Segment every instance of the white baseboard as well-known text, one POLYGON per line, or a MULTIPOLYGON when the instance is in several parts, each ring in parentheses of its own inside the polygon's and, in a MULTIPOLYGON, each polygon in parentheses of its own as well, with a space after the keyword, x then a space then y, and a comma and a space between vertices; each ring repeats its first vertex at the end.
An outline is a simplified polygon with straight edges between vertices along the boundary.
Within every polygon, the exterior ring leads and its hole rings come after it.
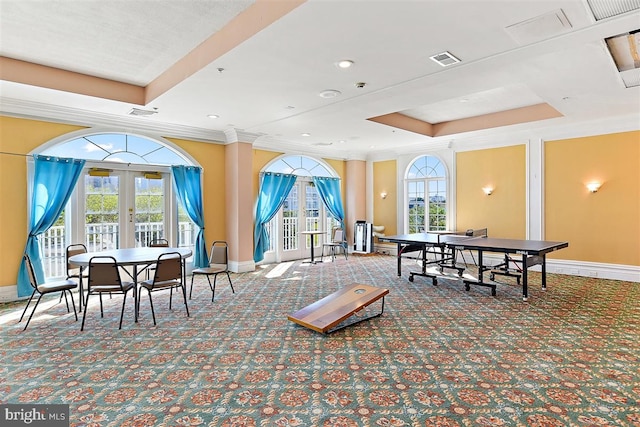
POLYGON ((0 302, 7 302, 14 301, 18 299, 17 292, 17 285, 11 285, 9 286, 4 286, 0 287, 0 302))
POLYGON ((229 261, 229 269, 231 272, 238 273, 248 272, 255 271, 255 262, 253 261, 244 261, 240 262, 236 261, 229 261))

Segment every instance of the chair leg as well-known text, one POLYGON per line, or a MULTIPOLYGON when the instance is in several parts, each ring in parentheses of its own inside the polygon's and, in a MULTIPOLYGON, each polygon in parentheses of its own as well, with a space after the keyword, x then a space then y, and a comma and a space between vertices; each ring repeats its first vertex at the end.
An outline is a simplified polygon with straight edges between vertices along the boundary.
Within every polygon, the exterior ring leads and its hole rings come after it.
POLYGON ((31 319, 36 310, 37 307, 41 299, 43 294, 40 294, 38 300, 37 300, 33 310, 28 319, 23 331, 26 330, 27 326, 28 326, 31 319))
POLYGON ((151 290, 149 289, 147 289, 148 291, 149 298, 151 310, 152 311, 152 315, 154 326, 156 325, 156 320, 153 305, 152 301, 151 290))
MULTIPOLYGON (((122 325, 124 312, 125 308, 126 300, 127 293, 124 293, 123 296, 123 302, 121 312, 120 320, 119 325, 119 329, 121 329, 122 325)), ((135 301, 134 304, 135 306, 135 301)), ((110 294, 111 296, 111 293, 110 294)))
MULTIPOLYGON (((68 293, 69 292, 72 303, 72 305, 74 313, 75 318, 76 322, 78 319, 75 304, 72 292, 69 289, 68 293)), ((65 301, 67 298, 65 293, 65 295, 65 301)), ((62 291, 65 292, 67 291, 62 291)), ((68 307, 68 302, 67 305, 68 307)))
POLYGON ((100 302, 101 318, 105 317, 104 316, 103 310, 102 293, 97 294, 99 295, 100 302))
POLYGON ((87 311, 89 296, 92 294, 88 293, 86 298, 85 303, 84 309, 82 322, 81 326, 81 330, 82 332, 84 327, 86 316, 87 311))
POLYGON ((170 289, 170 293, 169 306, 169 310, 173 309, 172 308, 172 299, 173 289, 173 285, 170 289))
POLYGON ((190 289, 189 295, 189 299, 193 298, 192 297, 192 294, 194 278, 195 274, 192 274, 190 289))
POLYGON ((35 288, 31 295, 25 308, 21 316, 19 321, 17 322, 19 323, 21 322, 23 318, 25 313, 26 313, 27 309, 30 304, 36 292, 36 290, 35 288))
POLYGON ((183 291, 183 297, 187 314, 187 318, 188 317, 190 316, 188 307, 187 302, 186 289, 186 285, 182 284, 181 284, 180 288, 181 287, 183 291))
POLYGON ((228 278, 230 286, 231 286, 232 292, 233 293, 235 293, 235 291, 233 287, 231 279, 228 271, 227 270, 226 274, 228 278))
POLYGON ((214 281, 214 285, 212 285, 210 279, 210 275, 207 274, 206 276, 211 290, 212 292, 212 302, 214 301, 215 293, 215 278, 214 281))

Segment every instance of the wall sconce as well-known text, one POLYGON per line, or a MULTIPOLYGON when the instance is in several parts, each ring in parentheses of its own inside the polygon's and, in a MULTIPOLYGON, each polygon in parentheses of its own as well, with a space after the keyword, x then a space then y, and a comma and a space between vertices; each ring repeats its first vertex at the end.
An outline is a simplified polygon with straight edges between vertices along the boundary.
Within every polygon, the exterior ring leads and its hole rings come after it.
POLYGON ((381 191, 380 196, 382 199, 386 199, 387 195, 387 193, 386 192, 382 192, 381 191))
POLYGON ((486 186, 488 187, 483 187, 482 190, 485 194, 486 195, 488 196, 492 194, 494 190, 492 187, 486 186))
POLYGON ((587 183, 586 186, 589 192, 594 193, 598 191, 602 184, 599 182, 590 182, 592 183, 587 183))

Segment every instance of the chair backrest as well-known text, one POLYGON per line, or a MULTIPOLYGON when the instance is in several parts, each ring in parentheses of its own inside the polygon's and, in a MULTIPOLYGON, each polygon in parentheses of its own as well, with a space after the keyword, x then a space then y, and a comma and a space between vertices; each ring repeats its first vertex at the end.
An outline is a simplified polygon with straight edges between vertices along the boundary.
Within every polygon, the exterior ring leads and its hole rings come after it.
POLYGON ((153 282, 159 282, 173 280, 177 279, 181 281, 182 275, 182 268, 181 255, 177 252, 168 252, 160 255, 157 260, 153 282))
POLYGON ((221 265, 227 266, 228 262, 228 244, 224 241, 214 241, 212 244, 209 262, 210 264, 221 265))
POLYGON ((87 247, 83 244, 72 244, 68 246, 67 245, 65 254, 67 269, 67 275, 68 277, 72 276, 72 271, 80 268, 75 265, 71 265, 69 262, 69 258, 73 256, 78 254, 87 253, 87 247))
POLYGON ((29 256, 25 253, 23 256, 27 270, 30 285, 35 289, 37 289, 37 282, 35 274, 33 267, 33 265, 29 256))
POLYGON ((122 288, 122 284, 116 259, 110 256, 94 256, 89 261, 89 265, 88 286, 90 291, 92 287, 108 285, 116 285, 122 288))
POLYGON ((154 239, 149 243, 149 247, 169 247, 169 243, 167 239, 154 239))
POLYGON ((344 236, 344 230, 341 228, 338 228, 334 229, 333 237, 332 241, 335 243, 342 243, 345 241, 344 236))

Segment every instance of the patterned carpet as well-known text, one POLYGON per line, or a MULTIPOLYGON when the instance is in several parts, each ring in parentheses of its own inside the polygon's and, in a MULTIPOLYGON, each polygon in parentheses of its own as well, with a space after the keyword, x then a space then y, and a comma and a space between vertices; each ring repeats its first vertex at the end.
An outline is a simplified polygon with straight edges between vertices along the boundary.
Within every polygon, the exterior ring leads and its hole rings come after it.
MULTIPOLYGON (((25 332, 17 321, 25 302, 5 304, 0 307, 0 403, 69 403, 72 426, 334 426, 338 427, 405 426, 640 426, 640 284, 549 274, 547 292, 540 291, 540 273, 531 273, 529 302, 521 301, 521 288, 513 283, 498 285, 497 296, 491 298, 489 289, 473 287, 468 293, 459 282, 440 281, 437 287, 417 276, 414 283, 396 276, 395 257, 356 256, 316 265, 297 262, 262 267, 256 272, 231 275, 237 293, 232 294, 225 278, 220 277, 214 303, 204 278, 197 278, 188 319, 178 296, 169 312, 166 295, 154 294, 158 327, 153 326, 146 295, 142 297, 140 323, 133 323, 133 299, 129 299, 122 331, 117 330, 122 296, 105 300, 105 319, 100 319, 98 306, 90 306, 84 333, 57 297, 48 299, 25 332), (383 315, 324 336, 287 320, 287 315, 353 282, 388 288, 383 315)), ((404 272, 417 265, 405 261, 404 272)), ((366 309, 372 312, 381 308, 376 303, 366 309)))

